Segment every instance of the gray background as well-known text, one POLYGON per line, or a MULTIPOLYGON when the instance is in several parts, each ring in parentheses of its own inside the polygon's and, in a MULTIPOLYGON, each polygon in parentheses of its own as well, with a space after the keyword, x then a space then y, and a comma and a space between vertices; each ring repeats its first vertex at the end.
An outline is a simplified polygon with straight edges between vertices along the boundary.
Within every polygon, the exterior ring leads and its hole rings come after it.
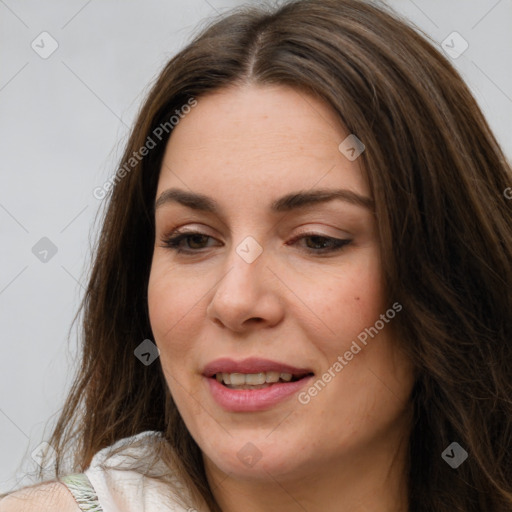
MULTIPOLYGON (((30 455, 48 435, 68 389, 76 362, 76 328, 71 331, 71 343, 66 338, 84 289, 91 240, 96 236, 95 216, 102 203, 91 194, 94 188, 102 185, 114 171, 131 125, 147 88, 168 59, 188 42, 202 20, 244 2, 223 0, 156 1, 96 0, 24 1, 0 0, 0 231, 2 242, 0 256, 0 323, 2 330, 0 369, 0 493, 29 482, 37 463, 30 455), (43 263, 31 250, 43 236, 51 240, 58 250, 43 263), (58 42, 58 49, 45 60, 32 49, 32 42, 50 49, 50 41, 39 36, 45 30, 58 42)), ((388 3, 440 43, 456 30, 470 45, 454 62, 471 89, 508 157, 512 159, 512 0, 393 0, 388 3)))

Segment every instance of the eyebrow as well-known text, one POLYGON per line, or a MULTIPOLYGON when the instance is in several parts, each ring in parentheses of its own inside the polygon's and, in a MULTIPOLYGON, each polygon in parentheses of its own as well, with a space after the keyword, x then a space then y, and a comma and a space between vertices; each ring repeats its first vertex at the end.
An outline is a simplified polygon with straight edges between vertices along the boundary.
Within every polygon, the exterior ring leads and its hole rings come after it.
MULTIPOLYGON (((341 200, 373 211, 374 207, 374 201, 368 197, 346 189, 316 189, 309 191, 299 191, 291 193, 277 199, 270 204, 270 211, 277 213, 305 209, 317 204, 325 203, 334 200, 341 200)), ((176 188, 172 188, 164 191, 155 202, 154 211, 166 204, 173 203, 178 203, 189 208, 196 210, 214 213, 219 213, 220 209, 218 203, 212 198, 205 195, 176 188)))

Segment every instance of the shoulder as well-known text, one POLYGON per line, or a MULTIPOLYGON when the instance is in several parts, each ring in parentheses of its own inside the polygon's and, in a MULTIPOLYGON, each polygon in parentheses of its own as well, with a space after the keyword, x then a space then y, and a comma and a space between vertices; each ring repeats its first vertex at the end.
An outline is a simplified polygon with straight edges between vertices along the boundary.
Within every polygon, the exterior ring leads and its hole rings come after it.
POLYGON ((112 445, 96 453, 85 473, 96 493, 99 502, 105 511, 139 512, 144 509, 161 512, 186 512, 193 509, 191 505, 193 501, 190 491, 184 483, 170 460, 166 458, 171 465, 167 465, 162 456, 169 446, 161 432, 145 431, 133 436, 121 439, 112 445))
POLYGON ((24 488, 16 491, 12 493, 0 500, 0 512, 79 512, 80 510, 75 500, 65 485, 57 481, 51 481, 24 488))

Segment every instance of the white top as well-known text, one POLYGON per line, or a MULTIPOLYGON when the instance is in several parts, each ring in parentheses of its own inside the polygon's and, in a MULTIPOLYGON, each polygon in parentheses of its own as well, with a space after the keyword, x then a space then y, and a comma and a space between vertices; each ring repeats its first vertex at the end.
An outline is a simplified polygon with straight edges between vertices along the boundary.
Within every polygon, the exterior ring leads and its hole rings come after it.
POLYGON ((147 431, 131 437, 125 438, 95 454, 88 469, 82 474, 62 478, 61 480, 74 496, 82 511, 107 512, 196 512, 194 505, 183 485, 173 476, 173 480, 181 493, 181 496, 167 484, 153 478, 156 473, 170 474, 162 459, 157 458, 156 463, 150 466, 151 456, 156 452, 152 451, 154 436, 161 437, 161 432, 147 431), (142 467, 133 470, 121 469, 131 467, 135 462, 142 467), (111 450, 122 447, 121 452, 111 456, 111 450), (136 447, 133 442, 138 442, 136 447))

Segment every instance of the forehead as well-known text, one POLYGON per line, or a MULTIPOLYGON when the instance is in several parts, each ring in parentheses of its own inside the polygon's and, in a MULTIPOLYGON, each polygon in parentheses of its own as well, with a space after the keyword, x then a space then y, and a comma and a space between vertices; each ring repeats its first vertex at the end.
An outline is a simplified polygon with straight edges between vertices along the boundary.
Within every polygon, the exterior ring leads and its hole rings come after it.
POLYGON ((251 199, 261 201, 263 197, 286 194, 289 190, 335 187, 342 187, 368 196, 368 188, 363 170, 358 160, 351 161, 337 148, 349 134, 334 111, 324 102, 304 92, 285 86, 250 86, 224 89, 198 98, 197 106, 181 119, 173 131, 166 148, 159 181, 157 195, 167 188, 178 186, 222 198, 251 192, 251 199))

